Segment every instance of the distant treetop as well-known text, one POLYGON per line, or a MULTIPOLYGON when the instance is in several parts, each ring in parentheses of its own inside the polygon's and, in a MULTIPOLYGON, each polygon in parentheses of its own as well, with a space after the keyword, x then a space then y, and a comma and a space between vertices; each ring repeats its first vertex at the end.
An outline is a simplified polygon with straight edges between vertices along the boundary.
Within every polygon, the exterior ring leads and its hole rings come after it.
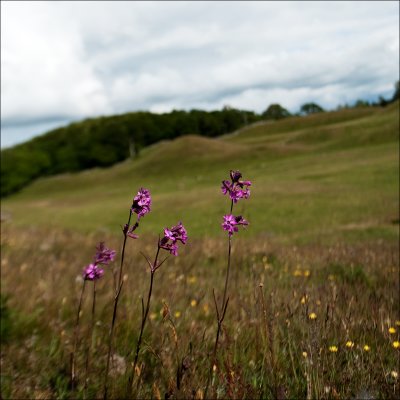
POLYGON ((281 106, 280 104, 271 104, 262 114, 263 119, 273 120, 277 120, 285 118, 290 116, 291 115, 289 111, 281 106))
POLYGON ((325 111, 322 107, 315 103, 311 103, 306 103, 301 106, 300 110, 300 114, 303 115, 308 115, 323 112, 325 111))

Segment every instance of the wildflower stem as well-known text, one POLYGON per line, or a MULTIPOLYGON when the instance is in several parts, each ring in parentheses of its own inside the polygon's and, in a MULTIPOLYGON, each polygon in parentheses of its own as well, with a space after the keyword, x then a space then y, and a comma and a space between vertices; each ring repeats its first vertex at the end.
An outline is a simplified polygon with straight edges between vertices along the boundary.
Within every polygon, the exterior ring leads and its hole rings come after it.
MULTIPOLYGON (((227 293, 228 285, 230 270, 230 266, 232 242, 231 235, 228 235, 228 260, 227 265, 225 282, 223 298, 220 311, 218 311, 217 303, 214 294, 214 298, 217 314, 217 330, 216 339, 214 345, 213 353, 212 358, 212 363, 210 366, 204 397, 206 400, 209 386, 211 379, 213 368, 216 362, 216 357, 218 346, 220 334, 222 329, 222 325, 225 315, 229 299, 227 301, 227 293)), ((230 214, 232 214, 234 201, 231 199, 230 214)))
POLYGON ((227 266, 225 284, 223 298, 221 309, 221 311, 224 309, 226 301, 227 292, 228 284, 230 269, 231 249, 232 245, 231 237, 229 234, 228 239, 228 262, 227 266))
MULTIPOLYGON (((110 359, 112 350, 112 345, 114 329, 117 312, 117 308, 123 282, 122 279, 123 266, 124 262, 125 250, 127 238, 127 229, 123 229, 124 239, 122 249, 120 266, 119 270, 118 285, 115 289, 114 304, 113 312, 112 321, 109 333, 107 362, 106 366, 104 386, 104 393, 103 398, 106 399, 108 390, 108 380, 110 359)), ((132 214, 132 210, 130 209, 127 225, 129 227, 131 219, 132 214)))
POLYGON ((71 354, 71 382, 72 390, 74 390, 75 383, 76 379, 75 356, 75 355, 77 348, 78 339, 79 333, 79 325, 82 305, 83 297, 86 285, 86 280, 83 281, 83 282, 77 313, 75 326, 74 333, 74 341, 73 350, 71 354))
POLYGON ((158 247, 154 262, 150 270, 151 270, 150 283, 146 306, 144 313, 142 307, 142 316, 141 327, 139 337, 137 343, 132 371, 132 374, 130 382, 132 388, 133 380, 140 350, 142 338, 146 321, 148 316, 149 311, 152 292, 154 279, 154 275, 157 267, 158 258, 161 246, 158 247))
POLYGON ((85 370, 85 379, 84 392, 86 393, 88 381, 89 369, 89 363, 90 353, 92 345, 93 336, 94 328, 95 315, 96 293, 96 282, 94 279, 93 284, 93 292, 92 307, 91 318, 91 322, 88 341, 86 357, 85 370))

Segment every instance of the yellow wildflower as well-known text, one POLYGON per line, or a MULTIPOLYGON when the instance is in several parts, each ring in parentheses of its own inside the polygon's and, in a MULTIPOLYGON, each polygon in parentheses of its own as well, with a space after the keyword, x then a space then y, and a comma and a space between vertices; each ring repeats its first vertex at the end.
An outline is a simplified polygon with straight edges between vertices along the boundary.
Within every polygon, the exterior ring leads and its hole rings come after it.
POLYGON ((392 344, 392 346, 396 349, 400 347, 400 342, 398 341, 394 341, 392 344))
POLYGON ((315 320, 317 317, 317 315, 313 312, 309 314, 309 319, 311 320, 315 320))
POLYGON ((338 351, 338 347, 334 345, 333 345, 329 347, 329 351, 332 352, 336 353, 338 351))
POLYGON ((391 334, 395 334, 396 333, 396 329, 394 327, 390 327, 388 330, 389 333, 391 334))
POLYGON ((191 304, 192 307, 195 307, 197 305, 197 301, 194 299, 193 299, 190 304, 191 304))
POLYGON ((191 276, 187 278, 187 282, 190 284, 192 284, 196 283, 197 279, 195 276, 191 276))
POLYGON ((206 302, 206 304, 204 304, 203 309, 205 315, 208 316, 210 312, 209 310, 209 306, 206 302))
POLYGON ((307 352, 303 351, 305 352, 302 352, 302 356, 305 358, 309 357, 308 356, 307 352))
POLYGON ((346 343, 346 347, 351 348, 355 347, 354 346, 354 342, 350 341, 347 341, 346 343))
POLYGON ((366 345, 364 345, 363 350, 367 352, 370 351, 370 346, 366 345))
POLYGON ((305 277, 309 277, 310 275, 310 270, 305 270, 303 273, 303 274, 305 277))
POLYGON ((302 276, 302 271, 298 269, 296 269, 293 273, 294 276, 302 276))
POLYGON ((175 318, 180 318, 181 314, 181 312, 180 311, 176 311, 174 315, 175 315, 175 318))
POLYGON ((399 374, 395 371, 391 371, 391 376, 396 379, 397 379, 398 375, 399 374))
POLYGON ((400 326, 400 321, 397 320, 395 323, 396 326, 400 326))
POLYGON ((305 304, 307 302, 308 296, 306 295, 302 297, 300 302, 302 303, 300 304, 305 304))
POLYGON ((150 320, 153 320, 157 318, 157 314, 155 313, 151 313, 149 316, 150 320))

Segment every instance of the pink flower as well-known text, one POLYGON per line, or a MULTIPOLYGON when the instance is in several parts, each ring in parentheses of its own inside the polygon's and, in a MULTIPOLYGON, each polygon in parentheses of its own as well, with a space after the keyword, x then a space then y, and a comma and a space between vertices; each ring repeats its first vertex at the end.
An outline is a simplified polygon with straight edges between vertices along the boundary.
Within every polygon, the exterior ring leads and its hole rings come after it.
POLYGON ((114 260, 116 254, 116 250, 107 249, 109 248, 105 247, 104 242, 100 242, 98 246, 96 248, 97 250, 94 263, 95 265, 100 264, 108 264, 114 260))
POLYGON ((241 199, 248 199, 250 195, 250 190, 247 188, 251 186, 251 181, 241 181, 242 174, 238 171, 234 171, 230 170, 231 183, 227 180, 222 181, 221 191, 224 195, 228 194, 233 202, 236 203, 241 199))
POLYGON ((177 243, 179 240, 182 244, 186 244, 188 238, 186 230, 181 222, 169 229, 167 228, 164 229, 164 237, 159 240, 159 247, 168 251, 173 255, 176 256, 178 255, 178 248, 177 243))
POLYGON ((134 198, 131 209, 134 213, 138 214, 138 219, 139 219, 146 214, 150 212, 151 202, 152 202, 150 193, 147 189, 141 188, 138 192, 136 196, 134 198))
POLYGON ((232 236, 234 232, 238 232, 238 227, 241 226, 247 226, 249 221, 245 220, 242 216, 235 216, 231 214, 228 215, 225 215, 223 218, 222 228, 226 231, 228 231, 229 236, 232 236))
POLYGON ((90 264, 84 268, 83 275, 84 280, 90 280, 92 281, 100 279, 104 272, 104 270, 100 268, 95 264, 90 264))

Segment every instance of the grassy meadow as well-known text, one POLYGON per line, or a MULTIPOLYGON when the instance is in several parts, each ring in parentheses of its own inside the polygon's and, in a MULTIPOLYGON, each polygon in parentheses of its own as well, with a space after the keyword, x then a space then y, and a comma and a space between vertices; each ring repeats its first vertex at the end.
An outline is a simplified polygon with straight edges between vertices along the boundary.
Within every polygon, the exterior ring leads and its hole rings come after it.
POLYGON ((138 230, 139 239, 127 241, 125 275, 118 312, 110 373, 109 398, 204 398, 210 366, 212 371, 207 398, 282 398, 299 399, 324 398, 396 398, 400 397, 399 212, 399 102, 384 108, 358 108, 256 124, 215 140, 191 135, 156 144, 143 150, 137 158, 111 167, 38 180, 18 193, 2 200, 1 271, 1 398, 102 398, 108 338, 113 302, 113 275, 109 270, 98 283, 94 331, 90 336, 91 294, 89 288, 84 298, 76 357, 78 382, 73 389, 70 383, 70 356, 73 346, 75 320, 82 283, 81 271, 91 261, 97 242, 102 241, 119 253, 110 271, 117 269, 122 242, 121 227, 126 223, 132 199, 141 186, 150 190, 153 200, 152 211, 141 220, 138 230), (242 214, 251 224, 233 236, 232 267, 228 290, 229 302, 214 366, 210 365, 217 327, 213 288, 219 303, 224 289, 228 235, 221 229, 222 215, 229 213, 229 200, 220 193, 221 180, 229 178, 229 169, 238 169, 253 183, 250 198, 236 203, 233 214, 242 214), (157 248, 157 240, 164 227, 183 221, 190 240, 156 272, 153 295, 132 393, 125 391, 141 322, 141 299, 147 296, 150 272, 141 252, 152 258, 157 248), (91 352, 87 372, 85 366, 88 347, 91 352))

